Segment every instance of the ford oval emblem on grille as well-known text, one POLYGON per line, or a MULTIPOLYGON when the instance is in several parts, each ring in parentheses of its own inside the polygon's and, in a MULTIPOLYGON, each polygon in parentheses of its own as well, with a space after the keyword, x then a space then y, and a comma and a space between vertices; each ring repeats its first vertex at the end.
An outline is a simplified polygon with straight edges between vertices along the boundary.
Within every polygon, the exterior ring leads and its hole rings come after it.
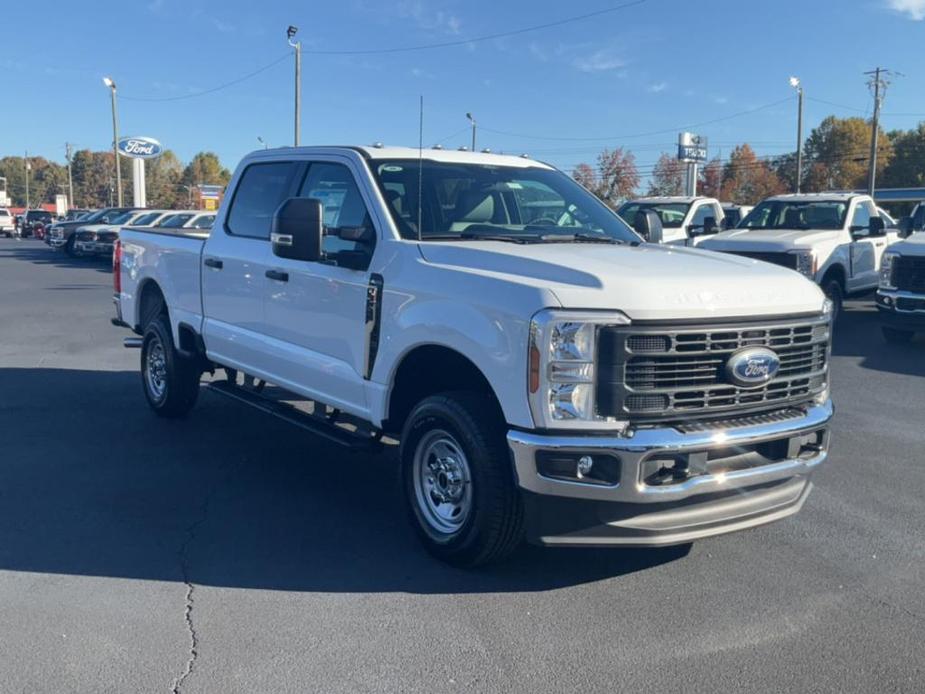
POLYGON ((726 374, 729 381, 734 384, 743 387, 758 387, 767 383, 775 377, 780 367, 780 360, 778 356, 773 350, 763 347, 752 347, 739 350, 731 355, 726 364, 726 374))

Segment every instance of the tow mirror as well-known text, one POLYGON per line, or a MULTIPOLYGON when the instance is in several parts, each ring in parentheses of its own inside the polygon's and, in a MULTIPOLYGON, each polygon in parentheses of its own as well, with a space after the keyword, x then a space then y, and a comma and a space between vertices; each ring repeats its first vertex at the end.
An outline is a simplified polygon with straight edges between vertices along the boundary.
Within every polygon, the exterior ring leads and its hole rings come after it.
POLYGON ((870 218, 869 229, 870 236, 883 236, 886 226, 884 220, 878 216, 870 218))
POLYGON ((663 229, 660 217, 657 213, 652 210, 637 211, 633 226, 634 230, 648 243, 661 244, 663 240, 663 229))
POLYGON ((910 216, 903 216, 897 223, 897 228, 899 231, 900 236, 905 237, 911 234, 913 229, 913 218, 910 216))
POLYGON ((323 257, 322 247, 323 233, 323 205, 320 200, 311 198, 290 198, 283 202, 273 215, 271 226, 271 238, 273 254, 279 257, 307 261, 320 261, 323 257))
POLYGON ((717 230, 716 218, 712 216, 704 217, 703 228, 703 234, 707 235, 710 234, 715 234, 717 230))

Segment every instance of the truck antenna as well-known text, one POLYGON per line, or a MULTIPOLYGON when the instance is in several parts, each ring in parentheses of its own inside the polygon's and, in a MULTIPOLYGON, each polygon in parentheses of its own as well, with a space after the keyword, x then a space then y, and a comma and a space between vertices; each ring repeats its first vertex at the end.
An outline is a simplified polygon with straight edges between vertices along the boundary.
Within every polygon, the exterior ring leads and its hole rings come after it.
POLYGON ((420 95, 419 110, 419 150, 418 183, 418 204, 417 227, 418 242, 422 241, 422 202, 423 180, 423 131, 424 109, 424 102, 423 95, 420 95))

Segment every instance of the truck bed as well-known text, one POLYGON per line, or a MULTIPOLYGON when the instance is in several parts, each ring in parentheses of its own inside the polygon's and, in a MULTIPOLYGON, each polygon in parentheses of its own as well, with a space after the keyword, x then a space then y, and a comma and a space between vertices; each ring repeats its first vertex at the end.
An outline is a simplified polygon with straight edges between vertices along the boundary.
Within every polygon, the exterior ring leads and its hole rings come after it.
POLYGON ((143 328, 140 302, 149 282, 155 281, 171 309, 170 316, 175 339, 178 333, 178 325, 183 322, 198 331, 202 324, 201 283, 201 254, 208 232, 199 230, 123 227, 119 237, 122 248, 122 258, 120 266, 121 291, 116 298, 123 321, 137 331, 143 328))

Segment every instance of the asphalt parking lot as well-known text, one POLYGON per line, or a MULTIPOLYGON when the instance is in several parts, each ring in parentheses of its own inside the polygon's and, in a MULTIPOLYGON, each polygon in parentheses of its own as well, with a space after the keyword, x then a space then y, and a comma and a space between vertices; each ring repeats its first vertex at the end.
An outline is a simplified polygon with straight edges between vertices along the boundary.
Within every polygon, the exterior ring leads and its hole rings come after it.
POLYGON ((883 342, 871 302, 851 301, 837 331, 832 372, 837 413, 832 454, 800 516, 771 526, 696 544, 690 552, 523 549, 504 565, 467 573, 438 564, 422 551, 404 518, 392 455, 366 456, 346 452, 259 413, 204 392, 191 417, 181 422, 157 420, 145 406, 137 371, 138 352, 120 347, 125 332, 111 326, 111 277, 107 263, 68 258, 33 240, 0 239, 0 689, 4 692, 164 692, 180 683, 183 692, 721 691, 922 692, 925 681, 925 339, 900 347, 883 342))

